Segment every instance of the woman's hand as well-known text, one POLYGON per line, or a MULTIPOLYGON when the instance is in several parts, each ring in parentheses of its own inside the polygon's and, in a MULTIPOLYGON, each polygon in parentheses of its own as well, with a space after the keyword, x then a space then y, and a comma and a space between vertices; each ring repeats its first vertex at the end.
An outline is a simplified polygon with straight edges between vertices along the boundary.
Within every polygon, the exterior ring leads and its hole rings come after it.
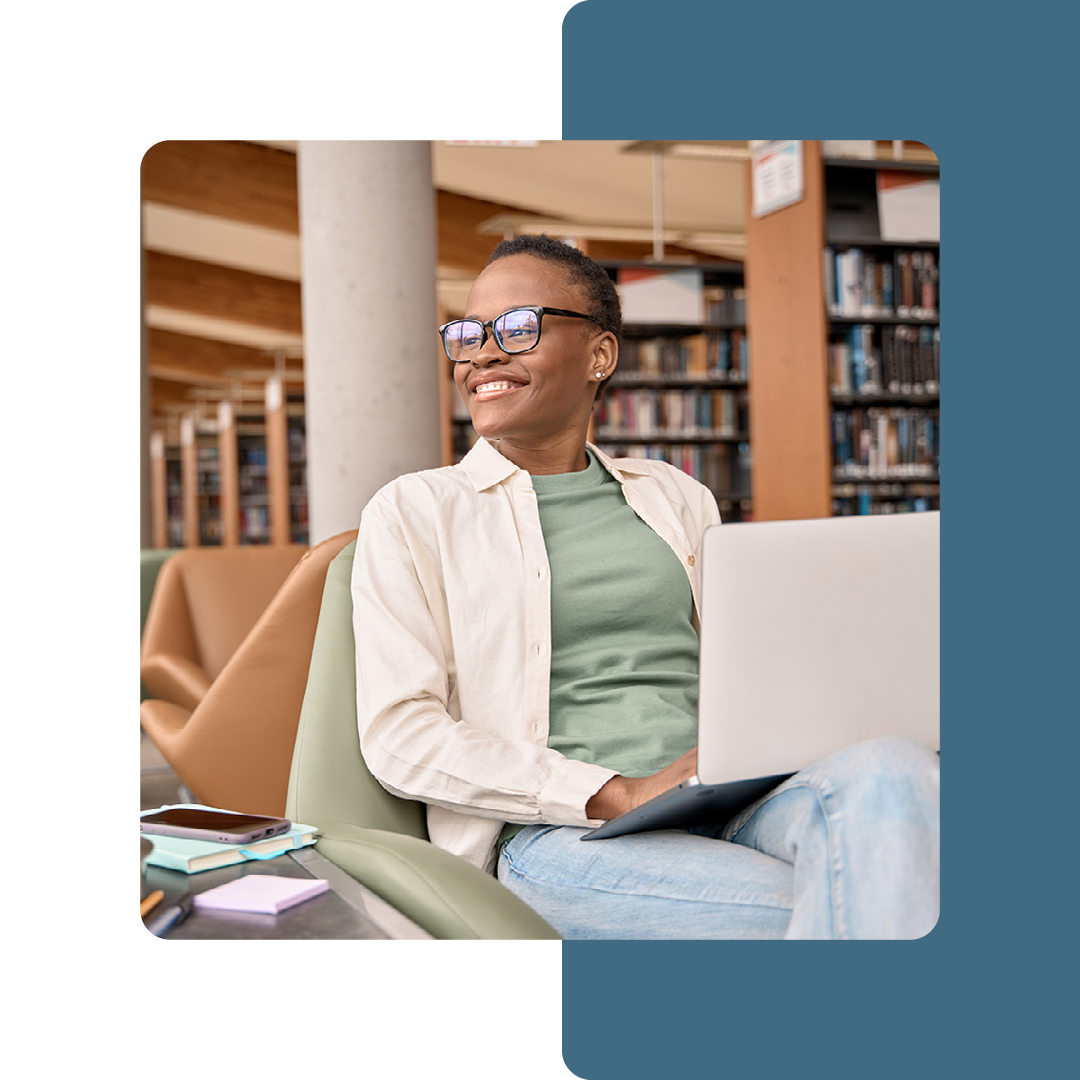
POLYGON ((628 811, 690 778, 696 774, 697 748, 695 747, 674 762, 649 777, 633 778, 618 775, 612 778, 586 803, 586 814, 591 819, 608 820, 628 811))

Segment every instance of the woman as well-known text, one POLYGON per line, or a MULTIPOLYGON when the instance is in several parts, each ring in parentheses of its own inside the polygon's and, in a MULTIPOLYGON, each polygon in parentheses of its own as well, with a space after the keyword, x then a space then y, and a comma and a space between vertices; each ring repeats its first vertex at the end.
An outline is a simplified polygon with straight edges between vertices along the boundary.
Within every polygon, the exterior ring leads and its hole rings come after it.
POLYGON ((370 769, 388 791, 425 802, 431 841, 492 872, 567 937, 724 938, 918 937, 933 928, 938 908, 937 755, 909 741, 892 739, 860 744, 799 773, 721 829, 654 832, 580 844, 581 833, 694 775, 696 764, 698 582, 695 556, 705 527, 720 522, 715 499, 705 487, 664 462, 607 458, 585 440, 596 393, 616 368, 621 322, 617 293, 606 272, 580 252, 545 236, 524 236, 499 244, 469 293, 467 317, 439 329, 479 440, 460 465, 401 477, 378 492, 363 513, 353 577, 361 747, 370 769))

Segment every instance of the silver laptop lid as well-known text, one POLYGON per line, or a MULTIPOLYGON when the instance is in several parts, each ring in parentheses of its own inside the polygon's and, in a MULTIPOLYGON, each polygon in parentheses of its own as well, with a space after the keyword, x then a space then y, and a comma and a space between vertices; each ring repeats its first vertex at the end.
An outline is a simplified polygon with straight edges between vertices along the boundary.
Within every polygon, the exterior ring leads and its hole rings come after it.
POLYGON ((792 773, 845 746, 888 734, 906 735, 939 749, 939 511, 907 514, 721 525, 707 530, 703 540, 698 777, 706 784, 792 773))

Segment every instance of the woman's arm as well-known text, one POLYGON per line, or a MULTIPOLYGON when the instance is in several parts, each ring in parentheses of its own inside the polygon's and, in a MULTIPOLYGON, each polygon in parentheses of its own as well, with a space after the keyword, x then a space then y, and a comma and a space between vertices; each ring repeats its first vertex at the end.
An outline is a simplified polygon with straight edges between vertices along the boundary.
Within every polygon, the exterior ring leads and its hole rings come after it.
MULTIPOLYGON (((614 775, 614 771, 568 758, 529 737, 500 737, 449 715, 451 658, 448 654, 449 625, 440 588, 425 552, 412 552, 395 508, 377 496, 364 512, 355 555, 352 585, 357 664, 357 714, 362 753, 374 776, 393 794, 454 810, 513 822, 587 825, 597 823, 585 813, 586 801, 614 775)), ((514 730, 512 711, 521 704, 507 700, 507 731, 514 730)))
POLYGON ((652 798, 674 787, 695 775, 697 766, 697 749, 696 746, 667 767, 648 777, 634 778, 615 775, 587 802, 586 811, 590 819, 609 820, 633 809, 652 798))

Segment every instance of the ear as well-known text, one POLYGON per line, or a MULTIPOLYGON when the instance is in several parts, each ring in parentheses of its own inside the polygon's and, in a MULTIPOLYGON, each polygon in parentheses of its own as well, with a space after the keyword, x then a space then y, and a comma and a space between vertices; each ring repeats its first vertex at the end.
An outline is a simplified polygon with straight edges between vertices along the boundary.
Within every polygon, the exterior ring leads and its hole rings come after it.
POLYGON ((616 369, 618 358, 618 343, 614 334, 606 330, 594 340, 591 359, 590 372, 590 378, 595 379, 598 371, 603 372, 605 382, 616 369))

